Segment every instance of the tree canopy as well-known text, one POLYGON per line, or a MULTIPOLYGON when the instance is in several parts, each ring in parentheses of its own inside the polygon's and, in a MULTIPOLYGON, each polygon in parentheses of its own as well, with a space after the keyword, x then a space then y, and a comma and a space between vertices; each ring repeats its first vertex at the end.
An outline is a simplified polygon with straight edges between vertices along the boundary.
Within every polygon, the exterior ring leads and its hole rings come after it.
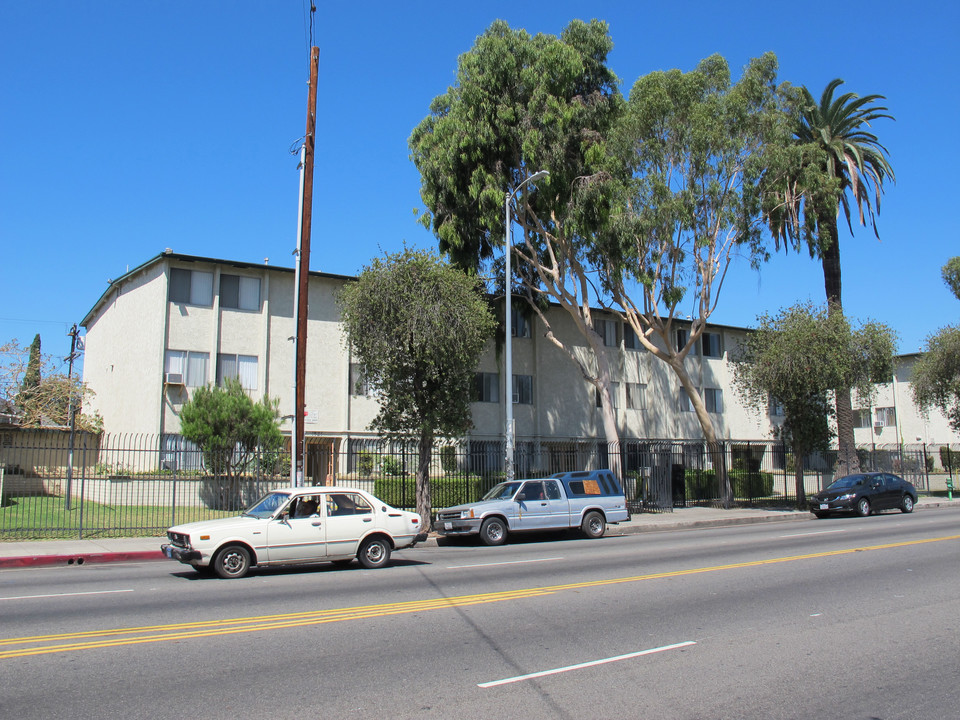
POLYGON ((180 414, 181 434, 201 449, 207 471, 230 480, 248 471, 260 452, 276 453, 284 442, 279 426, 278 402, 265 396, 258 402, 252 401, 237 378, 226 379, 224 387, 212 386, 197 388, 182 408, 180 414))
POLYGON ((42 354, 40 336, 36 335, 29 348, 22 346, 15 340, 0 346, 0 410, 15 415, 21 427, 36 428, 46 426, 67 427, 70 423, 70 400, 77 410, 75 416, 77 429, 92 432, 101 432, 102 421, 99 415, 82 413, 83 402, 95 394, 76 376, 70 376, 60 370, 60 363, 55 359, 42 354))
POLYGON ((738 81, 732 83, 727 62, 717 54, 704 60, 692 71, 653 72, 637 80, 616 132, 615 149, 631 172, 615 209, 610 231, 598 236, 596 265, 605 287, 645 348, 672 367, 691 401, 708 442, 716 440, 712 420, 683 361, 698 342, 718 302, 725 275, 735 257, 748 257, 756 266, 768 256, 763 243, 762 179, 791 135, 783 92, 776 84, 777 60, 771 52, 748 63, 738 81), (684 342, 677 344, 678 317, 692 318, 684 342))
POLYGON ((359 367, 363 379, 380 401, 380 410, 370 427, 385 434, 420 440, 420 453, 416 477, 417 510, 428 528, 431 523, 429 469, 435 435, 459 437, 472 427, 470 404, 475 386, 475 371, 486 342, 493 334, 496 322, 479 290, 478 280, 453 267, 430 252, 407 249, 375 260, 362 270, 356 282, 345 285, 340 294, 344 338, 359 367))
MULTIPOLYGON (((947 417, 953 430, 960 432, 960 325, 944 327, 928 337, 925 350, 914 366, 912 384, 914 399, 922 410, 927 411, 935 407, 940 409, 947 417)), ((960 300, 960 257, 953 257, 942 267, 942 276, 945 283, 954 295, 960 300)))
POLYGON ((764 412, 772 401, 782 406, 785 419, 779 430, 782 437, 793 446, 797 488, 798 505, 803 506, 802 457, 813 450, 825 448, 834 434, 828 422, 832 414, 828 394, 837 386, 854 387, 863 402, 875 395, 875 383, 889 381, 892 375, 895 347, 895 334, 887 326, 870 321, 853 328, 843 314, 802 302, 773 316, 763 314, 758 319, 758 327, 746 337, 734 359, 735 386, 747 403, 764 412))

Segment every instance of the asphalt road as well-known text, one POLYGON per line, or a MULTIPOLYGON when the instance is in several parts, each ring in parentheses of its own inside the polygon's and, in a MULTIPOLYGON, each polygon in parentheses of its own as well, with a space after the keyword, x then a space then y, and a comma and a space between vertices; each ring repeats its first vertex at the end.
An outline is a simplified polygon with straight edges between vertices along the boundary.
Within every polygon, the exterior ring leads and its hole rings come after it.
POLYGON ((374 571, 325 567, 265 571, 235 582, 204 578, 173 562, 21 569, 0 571, 0 717, 7 718, 659 718, 951 718, 960 716, 960 511, 945 509, 922 513, 682 531, 588 540, 549 536, 495 548, 466 544, 399 552, 392 567, 374 571))

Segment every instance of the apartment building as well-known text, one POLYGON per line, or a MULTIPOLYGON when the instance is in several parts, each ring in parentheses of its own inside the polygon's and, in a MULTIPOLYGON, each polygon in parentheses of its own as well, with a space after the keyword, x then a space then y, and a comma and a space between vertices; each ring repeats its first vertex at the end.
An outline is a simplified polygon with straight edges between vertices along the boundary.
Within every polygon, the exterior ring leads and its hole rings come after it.
MULTIPOLYGON (((105 432, 177 436, 180 410, 195 388, 236 377, 252 396, 277 398, 284 418, 281 430, 290 434, 293 406, 294 269, 178 254, 167 250, 113 280, 80 324, 86 329, 84 379, 96 394, 89 405, 103 417, 105 432)), ((337 292, 351 277, 315 272, 309 273, 305 436, 308 449, 308 474, 323 473, 344 441, 369 435, 367 428, 377 411, 377 401, 359 383, 341 328, 337 292)), ((517 442, 604 437, 597 393, 567 356, 545 337, 539 319, 524 316, 522 303, 513 303, 513 400, 517 442)), ((612 314, 597 311, 595 325, 604 342, 617 378, 612 388, 621 438, 696 439, 702 437, 699 423, 673 371, 642 347, 630 328, 612 314)), ((716 325, 708 328, 686 365, 701 393, 721 438, 766 439, 779 419, 775 406, 761 412, 745 407, 733 387, 730 359, 746 329, 716 325)), ((889 426, 888 402, 905 433, 897 431, 904 441, 935 431, 940 442, 958 441, 955 432, 949 439, 943 417, 921 420, 906 392, 910 363, 905 360, 887 395, 882 387, 866 425, 856 432, 859 442, 869 442, 865 429, 886 442, 896 442, 889 426)), ((493 440, 501 437, 505 421, 503 363, 492 342, 478 365, 472 438, 493 440)), ((570 317, 559 307, 547 310, 554 334, 589 363, 589 350, 570 317)), ((681 322, 672 341, 683 344, 690 325, 681 322)))

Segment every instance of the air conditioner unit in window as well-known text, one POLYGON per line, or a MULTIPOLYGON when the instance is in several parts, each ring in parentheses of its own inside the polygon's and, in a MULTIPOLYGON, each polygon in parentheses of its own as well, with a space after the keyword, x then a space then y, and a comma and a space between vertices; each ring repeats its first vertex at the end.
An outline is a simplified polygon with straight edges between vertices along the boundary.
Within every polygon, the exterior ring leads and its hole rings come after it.
POLYGON ((883 422, 881 421, 876 421, 874 424, 874 430, 877 432, 881 432, 884 426, 883 422))
POLYGON ((184 379, 182 373, 165 373, 165 385, 184 385, 184 379))

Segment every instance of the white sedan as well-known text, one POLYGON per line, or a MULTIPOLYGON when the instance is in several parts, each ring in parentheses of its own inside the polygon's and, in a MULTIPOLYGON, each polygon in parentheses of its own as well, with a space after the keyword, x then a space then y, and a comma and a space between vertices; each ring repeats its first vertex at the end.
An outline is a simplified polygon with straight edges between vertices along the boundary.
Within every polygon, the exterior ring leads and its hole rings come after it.
POLYGON ((355 558, 366 568, 380 568, 388 563, 392 551, 412 546, 426 539, 418 513, 394 509, 363 490, 328 486, 274 490, 236 517, 190 523, 171 527, 166 534, 170 542, 162 545, 161 549, 167 557, 190 565, 200 572, 212 571, 223 578, 241 578, 254 566, 268 566, 329 561, 346 566, 355 558))

